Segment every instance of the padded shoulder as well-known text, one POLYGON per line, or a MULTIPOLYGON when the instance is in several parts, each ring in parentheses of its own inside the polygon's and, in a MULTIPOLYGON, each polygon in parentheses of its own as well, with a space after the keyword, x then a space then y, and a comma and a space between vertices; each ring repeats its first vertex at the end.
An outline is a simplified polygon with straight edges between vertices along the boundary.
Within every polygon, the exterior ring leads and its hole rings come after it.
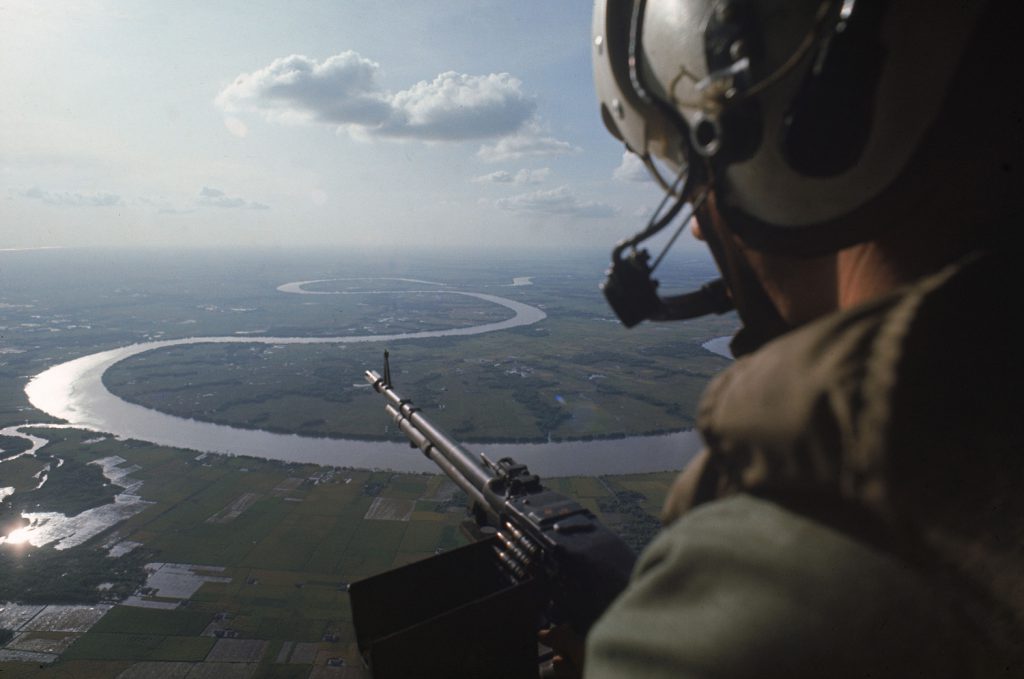
POLYGON ((994 676, 993 669, 979 666, 989 662, 974 632, 950 609, 926 578, 901 561, 767 501, 741 494, 695 508, 661 533, 641 557, 631 585, 592 630, 587 643, 586 676, 591 678, 672 677, 930 677, 994 676))

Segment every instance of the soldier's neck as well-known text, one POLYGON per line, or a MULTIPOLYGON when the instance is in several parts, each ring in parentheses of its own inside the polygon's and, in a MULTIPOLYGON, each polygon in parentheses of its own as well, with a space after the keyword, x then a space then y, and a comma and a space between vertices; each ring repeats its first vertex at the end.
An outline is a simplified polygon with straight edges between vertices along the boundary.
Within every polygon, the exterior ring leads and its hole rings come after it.
POLYGON ((837 300, 839 309, 847 309, 889 293, 893 290, 909 282, 914 277, 905 273, 905 268, 892 258, 889 253, 874 242, 869 242, 850 247, 839 252, 837 258, 836 272, 837 278, 837 300))

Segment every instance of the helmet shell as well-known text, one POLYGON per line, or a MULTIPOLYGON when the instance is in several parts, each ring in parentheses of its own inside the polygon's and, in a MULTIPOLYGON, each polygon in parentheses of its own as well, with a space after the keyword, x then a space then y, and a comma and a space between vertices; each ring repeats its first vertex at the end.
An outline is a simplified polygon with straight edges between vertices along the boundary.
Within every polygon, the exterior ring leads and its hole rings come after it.
POLYGON ((904 171, 939 113, 983 3, 859 0, 640 0, 598 0, 595 6, 595 41, 600 34, 609 48, 625 34, 626 49, 608 49, 595 59, 595 78, 602 109, 613 110, 618 100, 626 113, 613 120, 619 135, 635 152, 656 154, 673 165, 684 161, 674 144, 707 156, 719 204, 735 231, 756 244, 806 239, 819 243, 816 249, 828 251, 867 237, 850 231, 842 219, 884 192, 904 171), (811 121, 823 156, 858 136, 854 157, 837 171, 811 172, 786 151, 788 140, 802 120, 811 121), (850 117, 826 98, 817 112, 794 118, 794 107, 814 87, 840 95, 851 88, 864 107, 864 115, 850 117), (642 15, 636 59, 638 79, 654 104, 637 98, 628 75, 630 23, 620 24, 639 7, 642 15), (829 69, 828 64, 845 40, 849 68, 829 69), (876 18, 868 28, 842 36, 842 30, 867 15, 876 18), (710 129, 718 138, 710 145, 696 133, 710 129), (727 63, 708 64, 727 53, 727 63), (753 147, 736 150, 753 139, 753 147), (860 68, 871 61, 878 68, 860 68))
POLYGON ((629 53, 630 49, 630 29, 635 4, 627 0, 596 0, 593 17, 592 42, 595 87, 603 121, 611 134, 625 143, 628 149, 642 158, 657 157, 669 164, 677 172, 685 163, 683 129, 679 125, 674 112, 663 104, 650 98, 644 99, 630 81, 629 53))

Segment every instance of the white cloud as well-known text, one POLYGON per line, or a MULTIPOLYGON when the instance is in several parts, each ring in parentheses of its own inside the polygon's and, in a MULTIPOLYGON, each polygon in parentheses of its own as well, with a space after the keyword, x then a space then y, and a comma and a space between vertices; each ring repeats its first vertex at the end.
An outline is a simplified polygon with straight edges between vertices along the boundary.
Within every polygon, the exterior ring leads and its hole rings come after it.
POLYGON ((137 203, 143 205, 157 209, 157 214, 172 215, 178 215, 194 213, 196 210, 193 208, 179 209, 171 202, 163 198, 152 198, 143 196, 136 199, 137 203))
POLYGON ((231 134, 240 138, 246 137, 248 133, 248 126, 241 120, 233 116, 225 116, 224 121, 225 127, 231 134))
POLYGON ((477 183, 513 183, 515 179, 515 175, 507 171, 501 170, 475 177, 470 181, 477 183))
POLYGON ((391 99, 392 115, 373 133, 382 136, 405 137, 436 140, 463 140, 495 137, 515 132, 534 116, 536 103, 521 92, 521 81, 506 73, 472 76, 449 71, 439 75, 430 83, 423 81, 406 90, 399 92, 391 99))
POLYGON ((257 112, 271 120, 338 125, 362 136, 448 141, 491 138, 514 133, 533 118, 536 105, 533 99, 522 93, 522 82, 508 74, 469 75, 449 71, 394 94, 383 89, 378 82, 379 65, 351 50, 327 58, 321 63, 300 54, 277 59, 263 69, 240 75, 219 93, 214 103, 227 114, 257 112))
POLYGON ((49 205, 60 206, 81 206, 104 207, 123 205, 120 195, 105 193, 55 192, 42 190, 38 187, 33 187, 22 193, 23 197, 39 200, 49 205))
POLYGON ((197 202, 201 205, 223 208, 238 208, 264 210, 269 209, 269 206, 261 203, 251 201, 247 201, 241 198, 228 196, 224 191, 214 188, 204 186, 199 193, 199 197, 197 202))
POLYGON ((321 63, 302 55, 292 55, 276 59, 264 68, 240 75, 217 95, 215 102, 225 113, 258 112, 273 120, 289 120, 297 122, 319 122, 337 124, 380 125, 391 112, 385 94, 376 82, 379 65, 352 51, 348 51, 328 58, 321 63))
POLYGON ((524 168, 513 174, 507 171, 501 170, 476 177, 471 180, 476 183, 507 183, 523 185, 524 184, 538 184, 543 182, 551 175, 551 169, 546 167, 532 170, 524 168))
POLYGON ((482 146, 477 154, 483 161, 494 162, 513 160, 530 157, 571 154, 582 150, 567 142, 543 135, 533 125, 519 133, 505 137, 492 144, 482 146))
POLYGON ((501 199, 495 202, 498 207, 510 211, 595 218, 611 217, 617 214, 617 209, 607 204, 603 203, 580 200, 566 185, 554 189, 537 191, 501 199))
POLYGON ((620 181, 627 182, 647 182, 652 180, 646 167, 640 157, 628 150, 623 152, 622 160, 620 164, 613 172, 613 178, 620 181))

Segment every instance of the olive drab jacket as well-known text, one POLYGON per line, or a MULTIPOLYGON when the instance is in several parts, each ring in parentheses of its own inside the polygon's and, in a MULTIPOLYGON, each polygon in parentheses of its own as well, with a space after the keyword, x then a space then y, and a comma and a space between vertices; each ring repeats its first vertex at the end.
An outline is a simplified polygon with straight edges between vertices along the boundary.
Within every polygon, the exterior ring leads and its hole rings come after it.
POLYGON ((676 481, 665 508, 666 527, 641 556, 631 584, 595 627, 587 641, 586 677, 1024 677, 1024 411, 1023 339, 1017 318, 1022 289, 1019 273, 998 255, 976 254, 885 298, 819 320, 789 333, 738 361, 711 382, 697 418, 707 449, 676 481))

